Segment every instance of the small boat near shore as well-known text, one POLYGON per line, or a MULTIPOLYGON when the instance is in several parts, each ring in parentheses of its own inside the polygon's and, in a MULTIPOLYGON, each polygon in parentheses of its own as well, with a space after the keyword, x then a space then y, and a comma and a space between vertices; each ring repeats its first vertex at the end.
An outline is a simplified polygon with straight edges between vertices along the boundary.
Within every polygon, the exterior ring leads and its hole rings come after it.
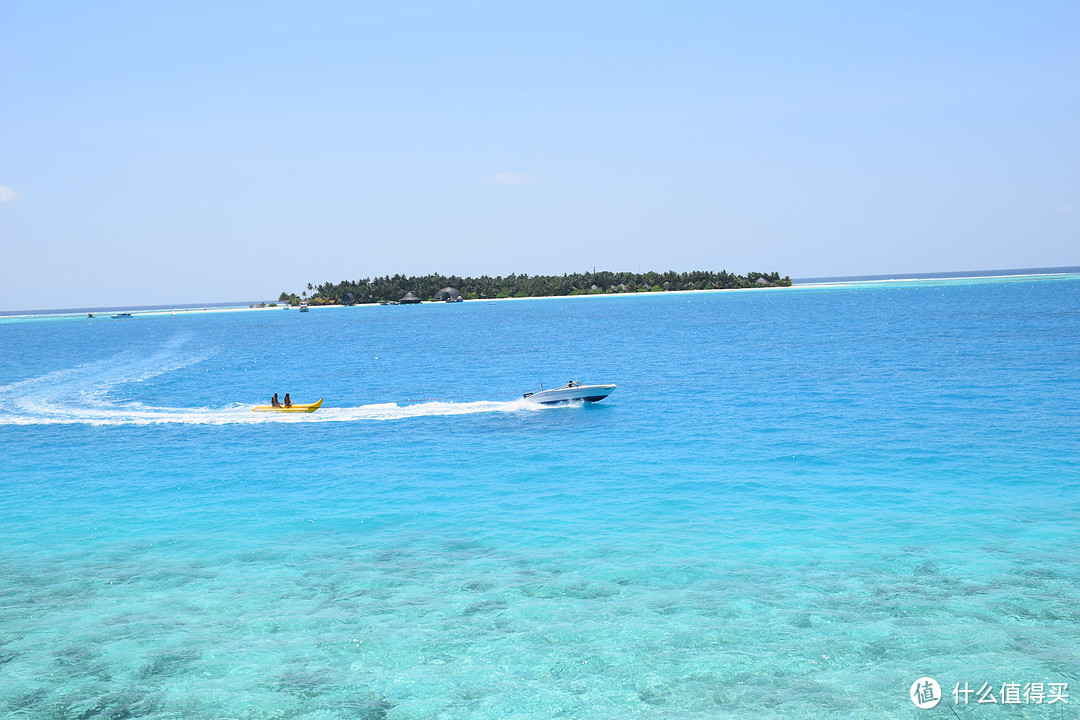
POLYGON ((114 319, 131 318, 134 316, 130 313, 122 312, 110 316, 114 319))
POLYGON ((252 407, 254 412, 302 412, 309 413, 314 412, 320 408, 323 402, 321 397, 317 402, 308 404, 293 404, 287 407, 283 406, 264 405, 252 407))
POLYGON ((588 385, 571 381, 566 385, 550 390, 545 390, 541 387, 540 391, 533 393, 525 393, 523 398, 531 402, 542 404, 555 404, 575 402, 597 402, 607 397, 617 386, 613 384, 588 385))

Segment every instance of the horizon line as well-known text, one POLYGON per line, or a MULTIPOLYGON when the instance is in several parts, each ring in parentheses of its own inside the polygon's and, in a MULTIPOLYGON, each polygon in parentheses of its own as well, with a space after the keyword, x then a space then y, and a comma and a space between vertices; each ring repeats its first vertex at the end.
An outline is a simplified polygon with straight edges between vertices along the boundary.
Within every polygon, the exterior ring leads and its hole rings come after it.
POLYGON ((1031 276, 1066 274, 1080 274, 1080 266, 1054 266, 1050 267, 1018 268, 1004 268, 984 270, 946 271, 859 275, 823 276, 791 278, 793 284, 803 284, 829 282, 850 282, 884 280, 954 279, 1031 276))

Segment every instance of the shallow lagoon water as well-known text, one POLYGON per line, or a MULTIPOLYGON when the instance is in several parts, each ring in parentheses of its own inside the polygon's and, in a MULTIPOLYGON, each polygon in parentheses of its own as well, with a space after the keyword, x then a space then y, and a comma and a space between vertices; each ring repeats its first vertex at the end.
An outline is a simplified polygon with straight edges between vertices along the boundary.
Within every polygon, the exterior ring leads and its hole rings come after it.
MULTIPOLYGON (((947 705, 920 711, 907 696, 916 677, 935 677, 951 704, 953 684, 1069 683, 1080 703, 1080 377, 1080 279, 1062 277, 476 303, 144 316, 1 320, 0 509, 6 522, 0 566, 0 714, 15 717, 285 718, 953 717, 947 705), (602 404, 535 409, 520 401, 521 393, 572 380, 619 384, 602 404), (251 413, 274 392, 326 403, 312 416, 251 413)), ((960 716, 1058 717, 1064 703, 990 708, 971 699, 960 716)))

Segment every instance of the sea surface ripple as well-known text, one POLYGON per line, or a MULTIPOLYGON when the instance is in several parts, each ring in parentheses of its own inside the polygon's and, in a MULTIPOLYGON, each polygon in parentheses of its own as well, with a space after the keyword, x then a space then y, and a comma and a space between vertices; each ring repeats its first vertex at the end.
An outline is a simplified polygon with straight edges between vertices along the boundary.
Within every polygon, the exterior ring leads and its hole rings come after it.
MULTIPOLYGON (((1080 279, 1069 276, 502 302, 147 315, 130 318, 0 319, 0 509, 4 522, 0 577, 0 716, 16 718, 611 718, 867 718, 947 717, 955 684, 1064 683, 1080 702, 1080 279), (619 384, 602 404, 536 408, 521 393, 571 380, 619 384), (325 406, 315 414, 252 413, 275 392, 325 406), (908 688, 924 675, 939 681, 945 699, 931 714, 913 705, 908 688)), ((960 715, 1053 718, 1074 705, 976 706, 974 694, 960 715)))

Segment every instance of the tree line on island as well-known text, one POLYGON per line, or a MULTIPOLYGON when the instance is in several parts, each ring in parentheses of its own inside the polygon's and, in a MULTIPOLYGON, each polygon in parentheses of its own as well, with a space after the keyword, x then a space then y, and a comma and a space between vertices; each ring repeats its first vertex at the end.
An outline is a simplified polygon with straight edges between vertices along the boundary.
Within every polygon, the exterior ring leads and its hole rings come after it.
POLYGON ((397 275, 314 285, 310 283, 301 294, 282 292, 277 302, 295 305, 305 302, 311 305, 355 304, 397 302, 410 292, 422 300, 432 300, 439 291, 448 287, 456 288, 464 299, 564 296, 715 289, 726 289, 791 286, 791 278, 777 273, 748 272, 745 276, 722 271, 707 271, 647 273, 613 272, 606 271, 568 274, 559 276, 516 274, 494 277, 485 275, 478 278, 435 274, 420 276, 397 275))

